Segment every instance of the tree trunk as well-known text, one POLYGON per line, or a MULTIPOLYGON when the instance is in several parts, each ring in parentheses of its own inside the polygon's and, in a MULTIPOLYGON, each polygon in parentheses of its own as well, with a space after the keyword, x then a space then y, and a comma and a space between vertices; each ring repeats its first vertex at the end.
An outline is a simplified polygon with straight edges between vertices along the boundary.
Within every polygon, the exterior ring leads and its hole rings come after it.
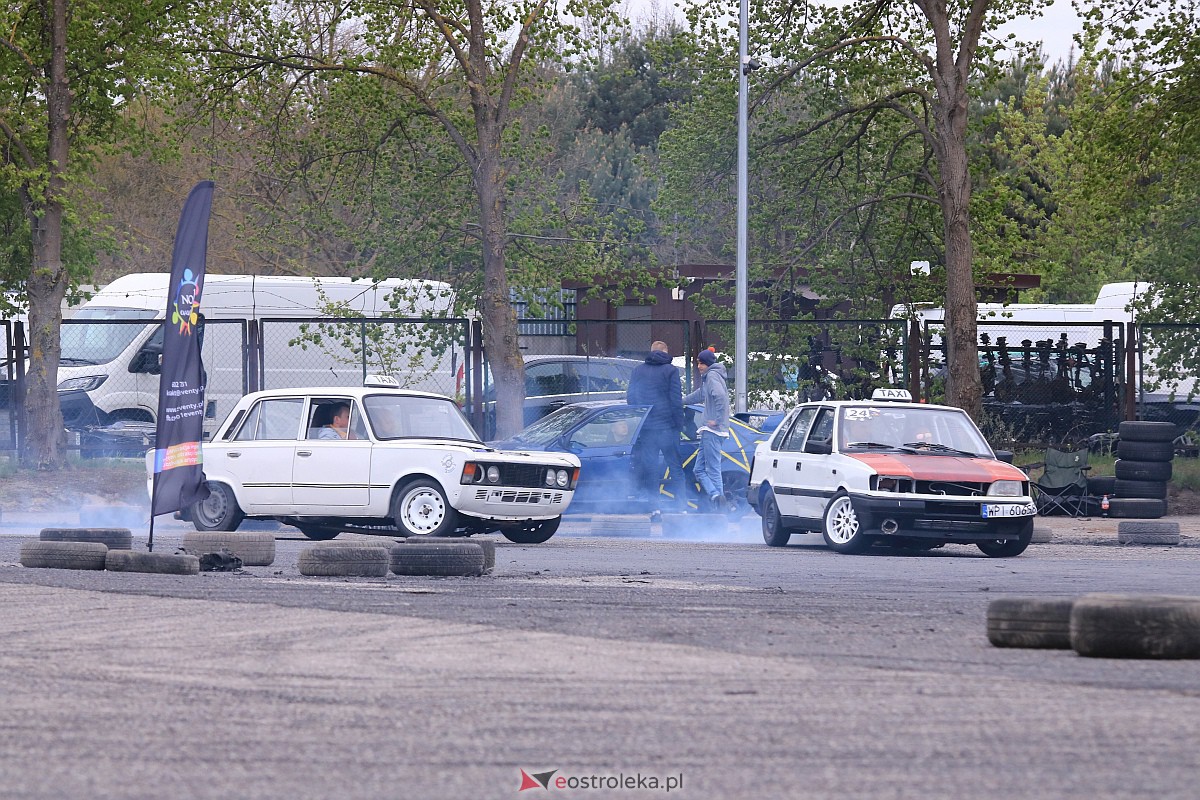
POLYGON ((67 287, 67 274, 62 262, 63 204, 69 148, 70 91, 67 77, 66 0, 54 0, 51 27, 52 54, 46 87, 48 115, 48 181, 40 196, 27 189, 22 194, 32 233, 34 265, 28 281, 30 360, 25 397, 27 432, 22 451, 22 464, 39 469, 55 469, 62 465, 60 446, 63 436, 63 421, 57 391, 57 375, 60 356, 61 306, 67 287))
POLYGON ((977 420, 982 409, 982 388, 978 363, 976 294, 972 268, 972 251, 968 209, 971 193, 971 185, 964 142, 948 143, 946 161, 940 166, 945 196, 942 203, 946 260, 946 274, 945 331, 948 361, 947 403, 965 410, 977 420))
POLYGON ((939 200, 943 216, 946 269, 945 330, 943 334, 947 343, 948 374, 946 390, 948 404, 961 408, 977 420, 982 410, 982 386, 978 364, 976 296, 972 265, 973 255, 970 231, 970 203, 972 189, 967 150, 967 128, 969 103, 968 78, 978 30, 974 29, 974 41, 964 43, 956 62, 949 44, 949 29, 943 6, 937 6, 938 16, 930 19, 939 35, 934 80, 937 91, 933 109, 938 132, 934 144, 940 177, 939 200))
POLYGON ((484 280, 480 307, 485 353, 489 363, 495 388, 496 406, 496 438, 508 438, 524 428, 525 385, 523 359, 520 350, 516 315, 511 303, 506 271, 506 220, 504 212, 503 172, 499 162, 500 132, 489 125, 481 125, 479 129, 480 155, 475 171, 476 188, 480 203, 483 243, 484 280))

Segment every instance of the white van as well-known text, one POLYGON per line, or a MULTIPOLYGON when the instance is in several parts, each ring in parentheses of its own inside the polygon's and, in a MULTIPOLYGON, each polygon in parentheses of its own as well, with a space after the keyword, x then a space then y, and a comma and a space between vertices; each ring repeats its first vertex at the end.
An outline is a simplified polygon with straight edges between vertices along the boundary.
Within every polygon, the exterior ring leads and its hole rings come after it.
MULTIPOLYGON (((451 312, 454 294, 448 284, 434 281, 390 279, 379 282, 352 279, 206 274, 200 310, 205 317, 202 358, 207 375, 205 430, 210 432, 245 393, 243 326, 225 321, 258 320, 262 325, 262 388, 361 385, 364 372, 398 373, 404 387, 453 394, 457 368, 462 362, 461 326, 420 325, 389 342, 375 341, 363 351, 364 327, 354 323, 336 323, 336 317, 447 317, 451 312), (316 317, 325 317, 326 324, 301 322, 316 317), (403 363, 379 363, 388 356, 401 359, 403 363)), ((158 406, 159 366, 170 275, 164 273, 138 273, 119 278, 98 291, 62 325, 58 387, 68 428, 119 420, 154 421, 158 406), (83 407, 92 419, 73 419, 83 407)))

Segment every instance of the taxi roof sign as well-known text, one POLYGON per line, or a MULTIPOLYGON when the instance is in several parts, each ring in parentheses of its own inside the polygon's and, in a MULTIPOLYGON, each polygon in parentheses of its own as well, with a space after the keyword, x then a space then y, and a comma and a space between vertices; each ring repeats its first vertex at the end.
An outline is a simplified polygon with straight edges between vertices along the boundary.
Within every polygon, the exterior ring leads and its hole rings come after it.
POLYGON ((911 394, 906 389, 892 388, 877 388, 872 395, 872 401, 912 402, 911 394))
POLYGON ((399 381, 390 375, 376 374, 370 374, 364 377, 363 387, 400 388, 399 381))

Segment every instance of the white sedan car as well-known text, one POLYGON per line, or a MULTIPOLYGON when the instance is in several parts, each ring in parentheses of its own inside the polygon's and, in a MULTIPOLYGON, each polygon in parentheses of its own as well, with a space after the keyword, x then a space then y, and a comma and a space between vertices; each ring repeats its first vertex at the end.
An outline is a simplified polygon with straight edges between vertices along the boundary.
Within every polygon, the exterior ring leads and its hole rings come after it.
MULTIPOLYGON (((955 407, 877 400, 809 402, 791 410, 772 437, 758 446, 753 460, 748 499, 761 516, 764 539, 771 546, 784 546, 795 531, 821 531, 828 546, 841 553, 858 553, 878 541, 924 549, 948 543, 973 544, 990 557, 1009 557, 1021 554, 1031 541, 1035 509, 1026 474, 1011 464, 999 460, 968 415, 955 407)), ((908 400, 908 392, 886 389, 875 396, 908 400)))
POLYGON ((184 513, 199 530, 235 530, 244 518, 276 519, 294 526, 314 540, 331 539, 343 530, 401 535, 449 536, 498 531, 511 541, 528 544, 545 542, 554 534, 573 495, 581 466, 577 456, 567 453, 504 451, 485 446, 451 398, 369 384, 357 389, 318 387, 261 391, 243 397, 203 449, 204 472, 212 495, 184 513))

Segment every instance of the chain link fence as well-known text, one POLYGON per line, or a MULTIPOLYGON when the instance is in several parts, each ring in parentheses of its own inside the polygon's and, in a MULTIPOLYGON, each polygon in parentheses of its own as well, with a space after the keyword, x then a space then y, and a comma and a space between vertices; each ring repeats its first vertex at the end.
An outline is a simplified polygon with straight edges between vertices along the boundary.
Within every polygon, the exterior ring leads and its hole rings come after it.
MULTIPOLYGON (((1200 325, 1144 324, 1130 330, 1120 322, 1032 322, 994 320, 980 323, 978 355, 985 397, 982 427, 992 440, 1003 445, 1036 446, 1113 431, 1122 418, 1166 419, 1190 428, 1200 414, 1195 375, 1200 364, 1200 325)), ((261 320, 210 320, 203 326, 202 357, 207 374, 206 429, 211 433, 245 392, 292 386, 359 386, 367 374, 384 373, 397 377, 404 386, 456 397, 485 438, 489 407, 487 366, 477 322, 461 319, 299 317, 261 320)), ((752 320, 748 325, 748 408, 781 409, 805 400, 864 398, 880 386, 908 386, 918 398, 937 403, 945 399, 945 348, 940 321, 911 326, 902 320, 752 320)), ((528 368, 529 415, 536 417, 567 401, 623 398, 629 373, 655 340, 665 341, 683 370, 685 391, 696 386, 695 351, 711 344, 727 365, 733 365, 734 322, 633 319, 601 320, 520 319, 520 343, 528 368)), ((87 451, 91 432, 118 422, 125 425, 135 451, 154 430, 162 336, 160 320, 64 320, 59 384, 66 428, 80 433, 71 445, 87 451)), ((25 353, 21 323, 3 320, 4 360, 0 367, 0 451, 15 451, 20 440, 20 402, 25 353)))
MULTIPOLYGON (((874 389, 883 386, 905 387, 908 382, 906 324, 900 320, 754 320, 747 323, 747 408, 779 409, 810 400, 870 397, 874 389)), ((714 347, 732 365, 735 333, 734 321, 709 321, 703 325, 702 345, 714 347)), ((729 384, 733 387, 734 377, 730 368, 729 384)))

